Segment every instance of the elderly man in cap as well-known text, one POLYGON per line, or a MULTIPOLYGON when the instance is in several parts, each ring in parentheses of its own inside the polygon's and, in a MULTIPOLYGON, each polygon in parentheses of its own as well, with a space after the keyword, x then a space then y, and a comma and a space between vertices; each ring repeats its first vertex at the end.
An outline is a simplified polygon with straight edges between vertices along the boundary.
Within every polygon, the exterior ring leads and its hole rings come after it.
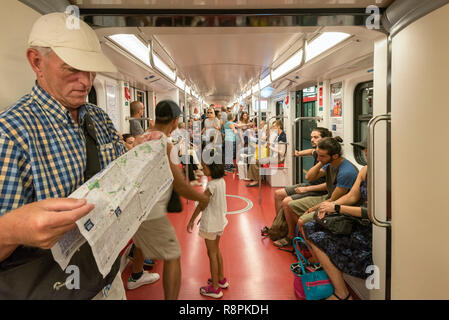
POLYGON ((177 159, 177 152, 172 152, 173 146, 169 143, 167 138, 178 125, 178 119, 181 114, 181 110, 175 102, 169 100, 165 100, 158 103, 155 108, 156 120, 154 128, 151 129, 149 135, 153 138, 159 138, 166 142, 168 155, 170 166, 174 179, 173 184, 152 208, 147 218, 142 224, 133 238, 136 247, 134 251, 134 263, 132 268, 132 272, 127 284, 128 289, 134 289, 146 284, 152 283, 159 278, 154 275, 143 270, 144 262, 144 257, 164 261, 163 276, 163 280, 164 296, 166 300, 174 300, 178 298, 181 281, 181 267, 180 263, 181 249, 174 229, 167 216, 167 207, 173 188, 180 195, 188 199, 198 201, 205 207, 209 201, 209 196, 203 193, 199 193, 188 184, 187 184, 179 167, 175 165, 173 160, 177 159))
POLYGON ((8 230, 9 242, 0 242, 0 299, 127 299, 119 271, 120 261, 118 257, 108 275, 104 279, 98 270, 89 245, 85 243, 71 259, 70 264, 76 271, 74 275, 79 278, 74 289, 66 283, 71 272, 62 270, 54 260, 49 249, 58 241, 67 230, 75 227, 75 221, 92 210, 93 205, 76 215, 63 212, 74 207, 74 199, 53 199, 67 197, 87 180, 125 152, 124 146, 120 143, 118 134, 107 114, 96 106, 86 103, 86 98, 91 89, 97 72, 117 72, 116 68, 102 53, 99 41, 94 31, 81 20, 78 29, 67 29, 66 22, 69 16, 63 13, 52 13, 41 17, 35 22, 29 38, 26 56, 37 79, 31 91, 0 115, 0 169, 3 177, 0 182, 0 230, 8 230), (43 211, 36 210, 36 204, 25 206, 34 210, 14 209, 36 201, 42 205, 43 211))

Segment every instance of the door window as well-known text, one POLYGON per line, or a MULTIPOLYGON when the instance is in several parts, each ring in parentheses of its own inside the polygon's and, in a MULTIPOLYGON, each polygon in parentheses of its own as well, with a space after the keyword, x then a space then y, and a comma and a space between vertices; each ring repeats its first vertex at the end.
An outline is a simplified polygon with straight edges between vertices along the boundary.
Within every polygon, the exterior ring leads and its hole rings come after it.
MULTIPOLYGON (((354 95, 354 141, 358 142, 366 139, 367 135, 367 131, 368 123, 373 116, 373 80, 368 82, 358 84, 355 90, 354 95)), ((364 153, 360 148, 354 147, 354 156, 357 162, 362 165, 366 165, 367 163, 364 153)))

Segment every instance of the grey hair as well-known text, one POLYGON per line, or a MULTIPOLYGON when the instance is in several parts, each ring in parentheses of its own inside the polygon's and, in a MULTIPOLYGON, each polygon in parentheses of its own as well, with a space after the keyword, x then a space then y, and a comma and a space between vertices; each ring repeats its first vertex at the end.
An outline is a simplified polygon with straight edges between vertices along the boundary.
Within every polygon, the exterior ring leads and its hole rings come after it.
POLYGON ((32 46, 29 48, 37 50, 41 55, 45 57, 46 56, 47 56, 53 52, 53 50, 49 47, 32 46))

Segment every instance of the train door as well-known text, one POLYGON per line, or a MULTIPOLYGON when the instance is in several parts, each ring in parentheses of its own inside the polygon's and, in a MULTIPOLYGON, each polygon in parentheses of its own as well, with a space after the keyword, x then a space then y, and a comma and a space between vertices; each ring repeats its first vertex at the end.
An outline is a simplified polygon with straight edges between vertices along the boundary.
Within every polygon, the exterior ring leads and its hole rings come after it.
MULTIPOLYGON (((303 95, 301 112, 301 116, 306 117, 316 117, 317 86, 303 89, 303 95)), ((310 140, 310 136, 313 129, 316 128, 316 121, 310 120, 306 120, 301 122, 301 131, 300 150, 308 149, 312 148, 310 140)), ((301 183, 306 182, 305 176, 308 170, 313 167, 314 162, 312 157, 300 157, 301 165, 301 183)))
MULTIPOLYGON (((296 110, 295 117, 316 117, 317 87, 316 86, 297 91, 296 94, 296 110)), ((310 140, 310 136, 313 129, 316 128, 316 121, 310 120, 302 120, 296 126, 296 132, 294 133, 296 137, 301 137, 301 139, 295 139, 296 142, 294 146, 296 150, 303 150, 312 148, 310 140)), ((295 183, 302 183, 306 182, 305 176, 307 172, 313 165, 313 157, 302 157, 300 158, 295 158, 295 173, 296 171, 295 183)))
MULTIPOLYGON (((391 43, 391 230, 391 299, 449 299, 449 278, 447 274, 449 264, 448 233, 449 215, 445 202, 447 191, 449 152, 447 146, 449 111, 447 97, 447 91, 449 87, 448 67, 449 47, 449 4, 436 1, 422 2, 420 8, 407 8, 410 16, 402 17, 398 24, 402 26, 408 18, 409 24, 390 35, 391 43), (421 13, 422 17, 416 20, 415 13, 436 5, 438 9, 421 13)), ((376 176, 383 173, 376 171, 376 176)))
MULTIPOLYGON (((367 130, 369 121, 372 119, 373 115, 373 81, 369 81, 358 84, 354 92, 354 141, 362 141, 367 138, 367 130)), ((362 165, 367 165, 367 160, 363 151, 359 148, 354 147, 354 156, 357 162, 362 165)))

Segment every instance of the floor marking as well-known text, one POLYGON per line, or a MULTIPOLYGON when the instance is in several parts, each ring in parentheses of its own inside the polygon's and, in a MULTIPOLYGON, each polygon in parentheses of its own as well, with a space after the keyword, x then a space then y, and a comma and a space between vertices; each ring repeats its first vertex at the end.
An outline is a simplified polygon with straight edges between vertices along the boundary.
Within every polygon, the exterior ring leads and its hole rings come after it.
POLYGON ((243 200, 247 203, 247 206, 243 209, 239 209, 241 210, 227 212, 227 214, 236 214, 243 213, 250 210, 253 206, 253 205, 252 201, 246 198, 240 196, 234 195, 226 195, 226 197, 230 197, 237 198, 243 200))

